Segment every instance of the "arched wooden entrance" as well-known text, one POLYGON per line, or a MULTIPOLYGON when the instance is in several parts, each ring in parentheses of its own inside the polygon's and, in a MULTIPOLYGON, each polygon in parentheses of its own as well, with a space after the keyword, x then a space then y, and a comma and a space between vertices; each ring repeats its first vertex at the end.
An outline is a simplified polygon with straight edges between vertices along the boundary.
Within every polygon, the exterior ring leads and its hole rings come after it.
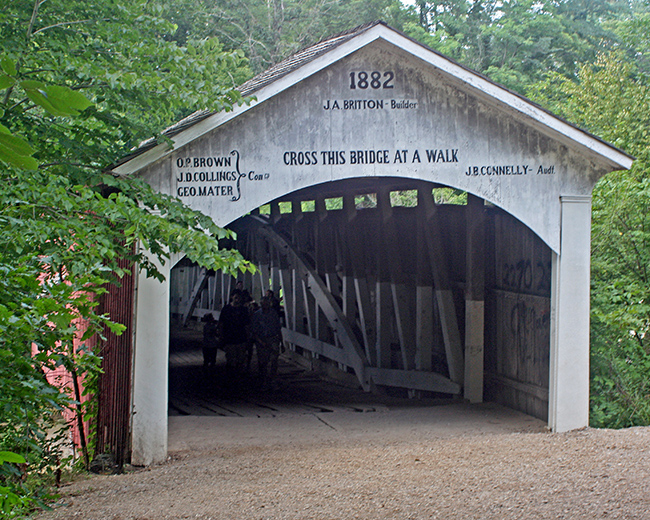
MULTIPOLYGON (((463 396, 473 402, 482 402, 485 387, 490 399, 546 420, 548 415, 551 250, 529 230, 497 207, 485 206, 483 200, 428 183, 389 178, 343 181, 301 190, 269 204, 231 224, 239 239, 231 244, 259 267, 258 273, 244 276, 244 284, 257 300, 268 287, 282 292, 287 316, 284 338, 293 352, 325 372, 324 364, 355 374, 362 388, 395 387, 421 393, 463 396), (473 307, 482 307, 482 324, 471 323, 473 307)), ((190 284, 182 288, 182 320, 220 310, 235 282, 227 275, 196 268, 190 284)))

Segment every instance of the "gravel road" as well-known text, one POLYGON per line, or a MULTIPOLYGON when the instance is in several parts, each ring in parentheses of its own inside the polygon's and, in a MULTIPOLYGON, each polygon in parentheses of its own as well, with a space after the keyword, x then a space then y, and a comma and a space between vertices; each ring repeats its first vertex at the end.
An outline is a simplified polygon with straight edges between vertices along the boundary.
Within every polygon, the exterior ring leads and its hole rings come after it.
POLYGON ((549 433, 542 422, 499 406, 454 404, 436 407, 376 408, 366 413, 346 409, 323 413, 281 413, 260 417, 170 417, 170 458, 166 463, 148 468, 131 468, 126 474, 95 476, 78 480, 61 488, 61 498, 53 510, 39 515, 38 520, 68 519, 131 520, 188 519, 242 520, 459 519, 650 519, 650 428, 636 428, 618 431, 588 429, 559 434, 549 433))

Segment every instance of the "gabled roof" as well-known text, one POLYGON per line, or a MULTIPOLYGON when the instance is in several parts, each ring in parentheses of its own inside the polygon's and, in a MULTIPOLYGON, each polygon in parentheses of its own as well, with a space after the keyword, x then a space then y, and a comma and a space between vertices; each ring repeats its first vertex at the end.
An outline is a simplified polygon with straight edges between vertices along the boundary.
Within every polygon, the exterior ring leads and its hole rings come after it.
MULTIPOLYGON (((319 42, 296 53, 244 83, 238 89, 243 96, 256 96, 257 102, 236 107, 230 112, 215 113, 205 110, 199 110, 165 130, 163 134, 173 140, 176 148, 201 136, 249 109, 357 50, 378 39, 383 39, 412 54, 468 88, 480 97, 490 100, 518 113, 541 131, 563 140, 569 140, 608 162, 613 169, 630 169, 633 160, 632 156, 584 130, 564 120, 526 98, 502 86, 394 29, 380 20, 362 25, 319 42)), ((159 144, 153 139, 143 142, 140 147, 117 164, 112 170, 119 174, 130 174, 170 153, 172 149, 165 143, 159 144)))
POLYGON ((362 25, 350 30, 328 38, 319 42, 296 53, 244 83, 239 89, 243 96, 250 96, 263 87, 271 83, 340 45, 377 25, 382 25, 388 27, 384 22, 377 21, 362 25))
MULTIPOLYGON (((362 25, 334 36, 328 38, 297 52, 242 84, 237 89, 244 97, 253 95, 256 91, 289 73, 299 68, 303 65, 327 52, 338 45, 352 38, 377 24, 387 25, 383 22, 377 21, 362 25)), ((198 110, 164 130, 162 134, 167 137, 172 137, 200 121, 215 113, 208 110, 198 110)), ((143 142, 133 153, 121 160, 118 164, 123 163, 151 148, 157 144, 156 139, 152 138, 143 142)))

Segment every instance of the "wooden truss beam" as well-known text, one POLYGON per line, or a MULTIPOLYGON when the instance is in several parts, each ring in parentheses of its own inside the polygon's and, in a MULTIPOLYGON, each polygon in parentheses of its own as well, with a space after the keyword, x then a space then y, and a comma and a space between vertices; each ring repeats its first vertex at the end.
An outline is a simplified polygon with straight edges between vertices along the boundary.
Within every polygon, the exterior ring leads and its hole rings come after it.
POLYGON ((286 256, 302 281, 305 292, 310 294, 314 299, 317 306, 321 309, 343 349, 347 351, 349 361, 348 365, 353 368, 362 387, 367 391, 371 390, 372 384, 367 372, 368 365, 363 349, 356 339, 341 309, 318 274, 304 261, 299 253, 282 237, 260 219, 256 217, 251 217, 252 221, 258 224, 257 232, 275 246, 279 253, 286 256))
POLYGON ((200 271, 187 304, 182 320, 183 326, 186 326, 193 314, 199 299, 201 298, 202 293, 208 282, 208 271, 203 268, 200 271))

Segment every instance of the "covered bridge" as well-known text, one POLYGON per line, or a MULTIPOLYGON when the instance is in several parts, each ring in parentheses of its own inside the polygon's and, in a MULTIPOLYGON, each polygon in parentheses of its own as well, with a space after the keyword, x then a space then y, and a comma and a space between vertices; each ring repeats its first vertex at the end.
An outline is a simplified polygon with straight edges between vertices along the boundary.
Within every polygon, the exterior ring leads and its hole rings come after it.
MULTIPOLYGON (((354 375, 368 392, 385 386, 461 397, 473 402, 494 401, 546 420, 553 431, 564 431, 588 425, 589 375, 589 299, 591 195, 594 184, 607 172, 632 166, 628 155, 378 21, 326 40, 300 52, 241 86, 242 93, 257 100, 227 113, 196 113, 169 130, 174 148, 165 143, 143 149, 114 169, 115 174, 142 176, 157 190, 174 195, 239 234, 234 246, 261 268, 244 282, 257 294, 270 286, 282 291, 287 320, 283 338, 295 354, 310 357, 354 375)), ((167 375, 170 311, 187 317, 198 309, 221 309, 233 281, 218 273, 197 272, 185 289, 171 286, 173 262, 161 267, 168 280, 163 283, 141 277, 135 279, 134 328, 131 338, 134 364, 121 367, 123 380, 132 382, 122 416, 129 431, 133 463, 144 464, 164 460, 167 452, 167 375), (182 305, 173 299, 186 290, 182 305)))

